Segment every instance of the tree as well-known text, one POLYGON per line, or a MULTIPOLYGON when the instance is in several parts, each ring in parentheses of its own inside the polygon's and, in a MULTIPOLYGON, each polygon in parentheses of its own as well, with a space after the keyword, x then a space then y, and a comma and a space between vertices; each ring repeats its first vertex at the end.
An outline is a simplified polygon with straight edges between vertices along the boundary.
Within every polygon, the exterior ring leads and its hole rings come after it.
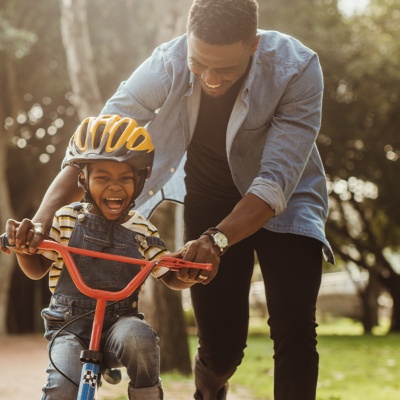
POLYGON ((60 0, 61 14, 61 29, 64 47, 66 52, 69 74, 73 92, 73 102, 82 121, 86 117, 98 115, 102 107, 100 91, 98 86, 96 72, 94 66, 93 53, 89 35, 87 14, 86 11, 86 0, 60 0))
MULTIPOLYGON (((93 53, 89 35, 86 13, 86 0, 65 1, 61 0, 61 22, 64 46, 66 50, 70 77, 74 95, 74 103, 81 118, 91 115, 97 115, 101 108, 100 93, 97 82, 93 59, 93 53)), ((142 296, 141 302, 147 310, 146 317, 149 322, 158 333, 161 339, 160 343, 161 355, 161 371, 176 369, 184 373, 191 373, 191 367, 180 292, 172 291, 161 284, 157 284, 149 279, 146 286, 146 296, 142 296)), ((171 7, 172 3, 164 2, 164 12, 162 21, 167 21, 168 29, 163 30, 163 22, 160 31, 171 32, 171 23, 180 12, 182 8, 171 7), (170 6, 165 10, 166 4, 170 6), (173 12, 174 16, 168 17, 173 12)), ((168 226, 168 232, 173 231, 174 221, 169 221, 168 214, 164 214, 158 221, 159 225, 168 226)))
POLYGON ((350 263, 368 271, 370 275, 369 286, 360 289, 360 296, 363 302, 365 311, 363 322, 365 331, 369 332, 376 323, 377 298, 383 284, 392 295, 394 303, 391 330, 398 330, 400 325, 399 278, 393 259, 390 255, 399 250, 399 191, 394 183, 399 175, 399 88, 399 71, 398 67, 399 51, 399 1, 372 0, 364 13, 348 16, 340 14, 336 1, 315 0, 305 5, 292 0, 260 4, 261 25, 286 32, 295 36, 318 53, 324 73, 325 88, 322 125, 318 143, 328 178, 331 211, 327 225, 327 234, 339 261, 345 264, 350 263))
MULTIPOLYGON (((141 296, 142 305, 141 306, 146 318, 157 332, 160 338, 161 368, 161 372, 177 370, 184 374, 191 374, 191 365, 186 326, 185 317, 182 306, 182 297, 180 291, 173 291, 151 277, 146 283, 141 296), (174 346, 172 352, 169 346, 174 346)), ((182 244, 177 230, 182 222, 176 220, 179 218, 181 209, 178 205, 168 202, 163 202, 156 210, 151 219, 154 224, 158 227, 161 237, 166 241, 168 248, 173 249, 179 248, 182 244)))
MULTIPOLYGON (((0 135, 0 191, 2 195, 0 197, 0 223, 3 228, 7 219, 13 217, 15 214, 14 204, 11 203, 11 195, 9 186, 8 171, 8 153, 11 139, 17 130, 17 127, 10 118, 6 118, 10 115, 16 115, 20 106, 20 101, 18 95, 18 77, 16 72, 18 66, 29 53, 37 39, 34 34, 26 30, 15 28, 13 20, 6 18, 9 16, 6 9, 4 14, 0 16, 0 56, 2 60, 0 67, 1 76, 0 87, 3 94, 0 100, 0 121, 2 121, 0 135)), ((15 262, 13 258, 1 254, 0 283, 0 334, 7 333, 7 313, 9 306, 9 294, 11 285, 11 281, 15 262)))
MULTIPOLYGON (((177 370, 185 374, 191 374, 191 364, 187 336, 186 327, 182 305, 182 297, 180 291, 172 291, 163 285, 149 280, 144 291, 144 303, 143 307, 146 317, 158 333, 160 338, 161 366, 161 372, 177 370)), ((163 42, 185 31, 185 19, 191 2, 187 0, 178 0, 180 1, 154 2, 154 10, 157 10, 158 20, 163 22, 159 28, 157 38, 157 43, 163 42)), ((176 217, 180 211, 173 203, 165 202, 158 208, 152 219, 170 249, 179 248, 182 239, 177 231, 176 217)))
MULTIPOLYGON (((400 142, 398 132, 399 121, 398 111, 400 103, 398 95, 400 88, 399 81, 400 75, 397 67, 400 54, 400 48, 397 38, 399 34, 398 13, 399 1, 376 0, 371 2, 367 13, 350 17, 347 23, 349 33, 342 55, 344 62, 341 76, 331 77, 326 102, 328 117, 325 122, 321 148, 330 179, 332 212, 328 225, 332 243, 341 258, 369 271, 371 277, 388 290, 393 300, 391 331, 400 331, 400 277, 391 254, 399 249, 399 210, 400 192, 395 184, 400 171, 400 142)), ((367 332, 371 327, 371 320, 365 319, 364 325, 367 332)))
MULTIPOLYGON (((61 66, 65 63, 63 59, 62 46, 56 45, 59 37, 58 6, 49 1, 34 3, 27 1, 17 3, 6 0, 0 3, 0 84, 2 92, 0 109, 1 127, 0 137, 2 154, 0 160, 2 193, 1 200, 0 222, 4 228, 6 220, 11 217, 19 219, 32 215, 50 181, 54 170, 58 170, 62 157, 58 150, 65 151, 65 144, 60 133, 64 127, 68 131, 69 122, 74 119, 74 111, 68 100, 67 87, 61 66), (57 19, 51 18, 56 15, 57 19)), ((1 254, 0 283, 0 332, 20 332, 31 331, 36 323, 31 316, 40 314, 36 307, 42 307, 49 300, 40 297, 47 282, 34 282, 25 277, 15 265, 15 259, 1 254)))

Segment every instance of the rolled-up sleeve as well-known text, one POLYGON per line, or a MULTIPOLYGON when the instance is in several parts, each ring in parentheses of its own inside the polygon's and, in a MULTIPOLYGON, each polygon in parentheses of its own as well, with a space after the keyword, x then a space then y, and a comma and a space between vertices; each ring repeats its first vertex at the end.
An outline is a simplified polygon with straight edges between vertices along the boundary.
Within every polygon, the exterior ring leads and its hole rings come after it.
POLYGON ((259 177, 256 177, 253 182, 247 193, 251 193, 257 196, 266 202, 274 211, 276 216, 282 213, 286 209, 287 205, 285 197, 283 192, 280 186, 276 183, 270 180, 259 177))

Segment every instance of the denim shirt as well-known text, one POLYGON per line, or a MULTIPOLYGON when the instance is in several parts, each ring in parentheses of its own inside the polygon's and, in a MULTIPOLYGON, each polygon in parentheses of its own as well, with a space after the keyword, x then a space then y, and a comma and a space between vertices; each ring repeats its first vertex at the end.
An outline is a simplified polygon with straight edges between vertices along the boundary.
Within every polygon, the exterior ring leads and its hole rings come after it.
MULTIPOLYGON (((324 253, 328 261, 333 262, 333 254, 325 235, 324 227, 328 210, 328 199, 324 169, 315 142, 320 127, 323 86, 323 78, 317 54, 293 38, 275 31, 259 31, 261 38, 247 77, 236 100, 227 128, 226 150, 233 179, 241 194, 253 193, 270 205, 275 212, 275 217, 266 224, 264 228, 277 232, 305 235, 321 241, 324 245, 324 253)), ((156 152, 152 174, 137 202, 140 212, 147 215, 163 198, 182 202, 185 194, 183 166, 186 152, 193 134, 200 104, 201 86, 187 66, 187 36, 183 35, 155 49, 152 55, 137 68, 108 101, 101 114, 117 114, 133 118, 148 129, 154 143, 156 152)))

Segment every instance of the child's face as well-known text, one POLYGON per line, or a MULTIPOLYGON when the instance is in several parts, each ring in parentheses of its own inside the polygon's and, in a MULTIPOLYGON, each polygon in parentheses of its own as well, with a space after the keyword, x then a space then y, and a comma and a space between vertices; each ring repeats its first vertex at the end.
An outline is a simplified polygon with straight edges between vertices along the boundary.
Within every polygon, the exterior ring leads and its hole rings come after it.
POLYGON ((132 167, 127 164, 113 161, 99 161, 89 165, 89 187, 90 193, 95 203, 106 219, 111 220, 116 220, 126 211, 127 207, 131 204, 131 200, 134 194, 134 173, 132 167))

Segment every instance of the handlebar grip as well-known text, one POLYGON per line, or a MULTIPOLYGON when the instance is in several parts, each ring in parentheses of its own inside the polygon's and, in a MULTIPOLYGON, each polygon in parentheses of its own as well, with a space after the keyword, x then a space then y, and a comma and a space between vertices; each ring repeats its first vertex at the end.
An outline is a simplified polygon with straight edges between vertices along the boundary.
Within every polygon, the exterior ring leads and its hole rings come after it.
POLYGON ((15 247, 15 245, 11 245, 8 240, 7 234, 5 233, 0 236, 1 240, 1 246, 4 247, 15 247))
POLYGON ((189 268, 207 270, 209 271, 212 270, 212 264, 208 263, 198 263, 176 258, 174 257, 164 256, 159 259, 159 261, 158 265, 167 267, 172 270, 176 271, 180 269, 181 268, 189 268))

